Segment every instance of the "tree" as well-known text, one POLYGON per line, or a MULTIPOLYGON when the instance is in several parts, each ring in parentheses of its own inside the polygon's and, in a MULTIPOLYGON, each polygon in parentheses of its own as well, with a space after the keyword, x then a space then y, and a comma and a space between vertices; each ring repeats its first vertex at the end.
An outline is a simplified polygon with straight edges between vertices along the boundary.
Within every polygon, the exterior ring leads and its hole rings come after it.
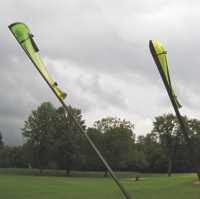
POLYGON ((2 134, 0 131, 0 151, 4 146, 4 144, 2 134))
POLYGON ((11 167, 21 168, 23 167, 22 164, 22 154, 21 152, 22 146, 14 146, 10 148, 9 160, 11 167))
MULTIPOLYGON (((111 167, 115 170, 120 170, 126 167, 131 158, 131 152, 132 146, 134 142, 133 137, 133 132, 130 130, 124 127, 116 127, 109 130, 105 133, 103 135, 103 152, 102 152, 105 158, 111 167)), ((107 173, 107 170, 105 170, 106 171, 107 173)), ((105 174, 106 177, 106 172, 105 174)))
POLYGON ((5 168, 10 167, 14 167, 21 168, 23 167, 22 164, 22 157, 21 148, 23 147, 19 146, 18 147, 14 146, 12 147, 6 146, 0 151, 0 167, 5 168))
MULTIPOLYGON (((69 176, 71 168, 74 167, 79 168, 81 167, 81 163, 85 161, 85 157, 84 148, 85 139, 76 125, 69 114, 67 113, 63 107, 61 107, 56 110, 56 119, 54 137, 54 143, 52 143, 54 150, 54 158, 56 155, 56 160, 58 164, 58 168, 66 169, 66 176, 69 176)), ((73 107, 69 106, 69 109, 80 124, 81 124, 84 130, 87 127, 83 124, 86 122, 82 119, 81 110, 76 108, 71 108, 73 107)))
POLYGON ((171 174, 172 162, 172 158, 180 146, 183 141, 183 138, 179 123, 176 117, 172 114, 164 114, 163 116, 155 117, 156 121, 154 122, 153 123, 153 127, 152 134, 158 138, 160 143, 162 146, 166 155, 168 158, 168 174, 169 178, 171 174))
MULTIPOLYGON (((133 131, 134 127, 134 123, 133 125, 130 121, 122 120, 120 118, 114 117, 116 118, 111 117, 107 117, 105 118, 100 119, 102 120, 95 121, 93 126, 95 126, 93 127, 97 129, 102 133, 104 133, 109 130, 117 127, 121 127, 126 128, 132 131, 133 131)), ((133 132, 132 137, 135 141, 135 135, 133 132)))
POLYGON ((27 142, 25 142, 22 146, 21 152, 22 154, 22 162, 23 168, 28 168, 30 164, 31 166, 31 168, 38 168, 38 146, 34 143, 30 141, 32 140, 27 140, 27 142))
POLYGON ((11 147, 10 147, 6 145, 7 146, 3 146, 5 147, 0 151, 0 168, 4 168, 11 167, 10 159, 11 147))
MULTIPOLYGON (((135 139, 135 135, 133 132, 134 126, 130 121, 122 120, 118 118, 107 117, 95 122, 94 123, 94 128, 95 128, 103 134, 102 140, 102 144, 100 148, 100 151, 108 163, 113 169, 118 170, 127 167, 129 160, 130 162, 132 145, 134 143, 135 139)), ((105 176, 107 176, 107 170, 105 167, 105 176)))
POLYGON ((51 103, 49 102, 44 102, 35 110, 31 111, 31 113, 28 117, 28 118, 24 123, 24 128, 21 129, 23 138, 31 142, 36 146, 37 156, 40 171, 40 175, 42 175, 42 171, 44 167, 45 163, 47 163, 48 159, 48 154, 52 137, 53 133, 55 130, 54 126, 55 114, 55 109, 51 103))
MULTIPOLYGON (((190 119, 187 117, 185 115, 183 119, 188 132, 188 134, 191 140, 192 145, 194 149, 194 151, 197 156, 198 162, 200 162, 200 147, 199 149, 200 143, 200 121, 196 119, 190 119)), ((193 168, 193 173, 195 170, 194 165, 190 163, 191 165, 190 164, 190 169, 193 168)), ((188 156, 190 156, 189 153, 188 156)))
POLYGON ((21 168, 23 167, 22 162, 22 154, 21 152, 22 146, 12 146, 14 147, 5 146, 0 152, 0 167, 5 168, 10 167, 14 167, 21 168))
MULTIPOLYGON (((84 166, 84 170, 89 171, 98 171, 103 169, 104 167, 103 163, 102 162, 96 153, 92 148, 90 144, 88 143, 87 142, 85 146, 86 154, 86 165, 84 166)), ((103 135, 98 129, 94 128, 88 128, 87 131, 87 133, 90 138, 95 145, 98 150, 101 151, 103 146, 102 146, 104 141, 103 140, 103 135)))
POLYGON ((155 171, 159 172, 161 170, 154 164, 157 164, 159 162, 160 156, 164 155, 162 154, 160 154, 160 150, 159 150, 161 146, 157 142, 154 136, 150 133, 149 132, 146 136, 142 135, 138 136, 137 141, 137 142, 135 145, 135 152, 134 164, 134 169, 140 171, 155 171))

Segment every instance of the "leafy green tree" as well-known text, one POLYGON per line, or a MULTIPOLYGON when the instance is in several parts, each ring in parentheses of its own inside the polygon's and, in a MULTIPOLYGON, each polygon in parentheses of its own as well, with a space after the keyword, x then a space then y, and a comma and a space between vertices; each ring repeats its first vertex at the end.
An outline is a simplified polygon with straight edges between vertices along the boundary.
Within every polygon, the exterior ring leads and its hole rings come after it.
MULTIPOLYGON (((128 162, 130 161, 131 157, 132 146, 135 140, 135 135, 133 132, 134 126, 130 121, 122 120, 119 118, 107 117, 95 122, 94 121, 94 126, 97 130, 103 134, 103 136, 101 140, 102 143, 100 147, 100 151, 108 163, 113 169, 118 170, 122 169, 128 166, 128 162)), ((107 176, 107 170, 105 167, 105 176, 107 176)))
MULTIPOLYGON (((53 146, 54 156, 57 162, 58 166, 58 168, 66 169, 66 176, 69 176, 70 172, 72 168, 80 169, 81 165, 85 160, 85 154, 86 156, 84 149, 85 138, 84 137, 69 114, 67 113, 63 107, 61 107, 56 110, 56 117, 55 128, 54 137, 52 145, 53 146)), ((76 119, 81 125, 84 129, 86 128, 84 119, 83 121, 82 119, 81 110, 76 108, 72 108, 71 106, 68 107, 76 119)))
MULTIPOLYGON (((145 136, 138 136, 138 140, 137 141, 136 146, 140 152, 144 152, 143 153, 146 158, 147 163, 146 167, 141 171, 152 172, 157 172, 157 173, 161 172, 165 172, 166 170, 167 158, 164 152, 163 148, 160 143, 157 142, 156 137, 151 133, 149 133, 145 136)), ((141 170, 140 167, 137 169, 141 170)))
POLYGON ((22 157, 21 148, 23 147, 19 146, 18 147, 14 146, 12 147, 6 146, 0 151, 0 167, 4 168, 9 167, 13 167, 20 168, 24 167, 22 165, 22 157))
POLYGON ((22 146, 21 152, 22 154, 22 162, 23 168, 29 168, 30 165, 32 169, 33 168, 38 168, 38 146, 34 143, 30 141, 32 140, 27 140, 27 142, 25 142, 22 146))
POLYGON ((22 151, 22 146, 14 146, 10 148, 9 159, 9 160, 11 167, 21 168, 23 167, 22 162, 22 153, 21 149, 22 151))
POLYGON ((148 172, 165 173, 167 170, 168 161, 168 157, 163 148, 161 144, 159 143, 155 143, 149 147, 148 151, 147 160, 149 165, 148 166, 148 172))
POLYGON ((0 168, 4 168, 11 167, 10 159, 11 147, 10 147, 6 145, 7 146, 4 146, 2 150, 0 152, 0 168))
MULTIPOLYGON (((190 119, 186 116, 185 115, 183 119, 187 129, 188 134, 191 140, 192 145, 194 149, 194 151, 197 157, 199 164, 200 162, 200 146, 199 148, 200 144, 200 121, 196 119, 190 119)), ((194 165, 191 160, 190 158, 189 159, 186 164, 190 169, 191 172, 194 172, 195 170, 194 165)), ((190 157, 189 152, 188 154, 188 149, 187 151, 187 157, 190 157)), ((189 158, 185 158, 187 159, 189 158)))
POLYGON ((154 122, 153 123, 153 128, 152 133, 159 141, 165 153, 168 158, 168 175, 169 177, 171 173, 172 163, 172 158, 180 146, 183 141, 183 137, 182 132, 181 132, 179 123, 176 117, 172 114, 164 114, 163 116, 155 117, 156 121, 154 122))
POLYGON ((55 109, 51 103, 49 102, 44 102, 35 110, 31 111, 31 113, 28 117, 28 118, 24 123, 24 128, 21 129, 23 138, 31 142, 36 146, 35 148, 37 153, 37 157, 40 171, 40 175, 42 175, 42 173, 44 166, 47 162, 49 159, 49 151, 50 145, 52 138, 52 136, 55 130, 54 122, 55 118, 55 109))
MULTIPOLYGON (((102 133, 104 133, 111 129, 118 127, 121 127, 126 128, 132 131, 133 131, 134 127, 134 123, 133 125, 130 121, 126 121, 125 119, 121 120, 120 118, 114 117, 116 118, 111 117, 107 117, 105 118, 100 119, 102 120, 95 121, 93 126, 95 126, 93 127, 97 129, 102 133)), ((135 135, 133 132, 132 137, 135 141, 135 135)))
POLYGON ((188 133, 192 141, 192 143, 194 147, 196 154, 199 154, 200 150, 199 145, 200 147, 200 121, 196 119, 190 119, 185 116, 184 119, 186 125, 188 130, 188 133))
MULTIPOLYGON (((136 154, 134 160, 134 168, 135 170, 144 171, 153 171, 160 172, 160 168, 158 168, 155 164, 160 161, 157 159, 161 158, 159 157, 164 155, 159 153, 161 152, 160 151, 159 148, 161 147, 160 144, 158 144, 155 137, 150 133, 149 132, 146 136, 142 135, 138 136, 137 141, 136 145, 135 143, 135 148, 138 150, 134 153, 136 154), (155 155, 154 157, 152 156, 155 155)), ((162 164, 161 161, 160 163, 162 164)))
POLYGON ((141 135, 137 137, 137 143, 141 144, 141 146, 143 146, 145 142, 145 136, 143 135, 141 135))
MULTIPOLYGON (((133 136, 133 132, 126 128, 122 127, 116 127, 109 130, 105 133, 104 132, 103 143, 103 152, 102 152, 105 158, 111 167, 115 170, 119 170, 125 168, 128 164, 129 161, 131 157, 131 151, 133 142, 134 144, 133 136)), ((105 173, 105 177, 107 174, 108 173, 105 173)), ((106 170, 105 170, 106 172, 108 171, 106 170)))
POLYGON ((3 137, 1 131, 0 134, 0 151, 4 146, 3 137))
MULTIPOLYGON (((86 143, 85 147, 86 153, 86 164, 84 166, 84 170, 89 171, 93 170, 94 171, 99 171, 103 169, 104 167, 103 163, 102 162, 94 150, 89 143, 86 143)), ((98 129, 94 128, 88 128, 87 131, 87 133, 90 138, 95 145, 98 150, 101 151, 102 151, 103 139, 103 135, 98 129)))

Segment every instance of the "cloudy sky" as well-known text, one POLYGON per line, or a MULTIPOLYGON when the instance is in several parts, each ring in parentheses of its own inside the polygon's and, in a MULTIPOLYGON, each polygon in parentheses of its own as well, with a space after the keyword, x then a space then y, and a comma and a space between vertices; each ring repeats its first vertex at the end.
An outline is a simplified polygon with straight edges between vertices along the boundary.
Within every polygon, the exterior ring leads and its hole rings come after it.
POLYGON ((200 119, 200 38, 200 0, 170 0, 166 1, 154 0, 83 0, 37 0, 33 1, 0 0, 0 24, 1 28, 0 39, 0 129, 4 143, 10 146, 23 144, 20 128, 22 128, 30 113, 43 103, 49 101, 56 107, 62 106, 46 83, 42 78, 9 30, 8 25, 17 22, 23 22, 28 26, 34 36, 35 41, 39 49, 39 55, 54 81, 58 83, 60 88, 68 94, 65 103, 82 110, 83 119, 85 119, 87 127, 92 127, 94 122, 108 116, 121 118, 132 122, 135 126, 134 132, 137 136, 149 134, 152 129, 152 124, 156 116, 160 116, 166 113, 174 113, 172 106, 156 66, 149 50, 149 40, 154 39, 160 41, 167 52, 168 63, 172 82, 175 92, 182 107, 180 113, 191 118, 200 119))

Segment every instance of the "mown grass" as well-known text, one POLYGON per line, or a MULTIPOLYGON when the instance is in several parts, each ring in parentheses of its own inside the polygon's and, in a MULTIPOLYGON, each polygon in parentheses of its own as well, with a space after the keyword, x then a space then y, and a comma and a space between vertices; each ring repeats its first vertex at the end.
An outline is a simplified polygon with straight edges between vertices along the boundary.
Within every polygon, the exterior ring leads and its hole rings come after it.
MULTIPOLYGON (((126 198, 121 191, 111 176, 103 177, 104 173, 102 172, 79 172, 71 171, 71 177, 65 177, 65 171, 52 171, 46 170, 43 172, 43 176, 39 176, 39 170, 17 169, 0 169, 0 199, 67 199, 116 199, 121 199, 126 198)), ((198 181, 196 174, 172 174, 171 177, 167 177, 167 174, 141 174, 142 181, 136 182, 135 179, 136 173, 132 172, 115 172, 118 178, 132 198, 142 199, 146 198, 151 199, 200 199, 200 184, 194 184, 195 181, 198 181)))

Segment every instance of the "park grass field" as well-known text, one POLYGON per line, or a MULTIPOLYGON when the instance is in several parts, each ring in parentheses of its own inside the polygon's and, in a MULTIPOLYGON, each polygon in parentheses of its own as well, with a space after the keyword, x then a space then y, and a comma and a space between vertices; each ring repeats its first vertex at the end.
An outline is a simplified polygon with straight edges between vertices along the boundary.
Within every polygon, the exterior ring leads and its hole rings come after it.
MULTIPOLYGON (((126 198, 111 176, 103 177, 104 173, 102 172, 79 172, 71 171, 71 177, 65 177, 65 171, 59 171, 43 170, 43 176, 39 176, 39 170, 20 169, 12 168, 6 169, 0 168, 0 199, 73 199, 121 199, 126 198)), ((194 184, 198 181, 197 174, 172 174, 170 178, 165 174, 139 174, 142 180, 138 182, 135 181, 136 172, 115 172, 118 178, 132 198, 133 199, 200 199, 200 184, 194 184)))

